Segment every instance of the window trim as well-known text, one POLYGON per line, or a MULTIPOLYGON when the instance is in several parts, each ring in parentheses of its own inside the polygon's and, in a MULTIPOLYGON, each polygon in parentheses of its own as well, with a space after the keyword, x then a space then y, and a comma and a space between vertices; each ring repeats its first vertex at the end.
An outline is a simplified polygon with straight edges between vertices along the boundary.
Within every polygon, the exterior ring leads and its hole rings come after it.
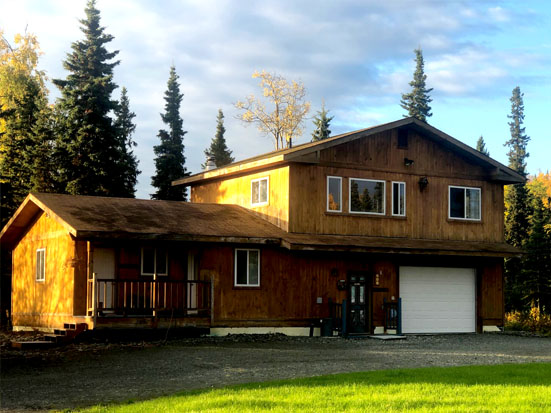
POLYGON ((234 287, 260 287, 261 278, 261 256, 260 249, 238 248, 234 248, 234 287), (247 284, 238 284, 237 279, 237 251, 247 251, 247 284), (257 284, 250 284, 249 263, 249 255, 250 251, 256 251, 258 254, 258 280, 257 284))
POLYGON ((482 219, 482 188, 478 187, 473 187, 453 185, 448 185, 448 219, 453 220, 469 221, 473 221, 480 222, 482 219), (464 218, 458 217, 451 217, 451 188, 458 189, 464 189, 464 218), (467 212, 467 208, 466 191, 467 189, 472 190, 478 190, 479 192, 478 206, 479 212, 479 218, 466 218, 467 212))
POLYGON ((391 181, 391 215, 394 216, 401 217, 405 217, 407 212, 406 203, 406 199, 407 199, 406 195, 406 191, 407 185, 406 187, 406 182, 402 181, 391 181), (404 210, 403 214, 397 213, 399 214, 394 214, 394 184, 403 185, 404 189, 404 203, 403 201, 404 206, 404 210))
POLYGON ((328 174, 326 181, 326 212, 335 213, 342 213, 343 206, 342 203, 343 198, 342 187, 342 177, 338 176, 329 176, 328 174), (340 208, 337 210, 331 210, 329 207, 329 180, 332 179, 338 179, 339 181, 340 193, 340 197, 339 204, 340 208))
POLYGON ((141 264, 140 269, 140 275, 143 276, 155 276, 153 275, 162 276, 168 276, 168 268, 169 264, 168 259, 168 249, 162 248, 165 249, 165 272, 163 273, 144 273, 144 249, 149 248, 153 250, 154 252, 154 261, 153 263, 155 271, 157 268, 157 252, 159 248, 155 247, 141 247, 141 255, 140 260, 141 264))
POLYGON ((45 281, 46 259, 46 248, 39 248, 37 249, 36 250, 35 257, 36 261, 35 266, 35 281, 37 282, 44 283, 45 281), (38 278, 39 276, 39 266, 38 268, 39 262, 38 263, 39 258, 39 253, 43 255, 41 271, 42 269, 42 278, 38 278))
POLYGON ((349 195, 348 204, 349 208, 348 209, 350 214, 358 214, 369 215, 386 216, 386 181, 384 180, 371 179, 348 177, 349 184, 349 188, 348 195, 349 195), (352 205, 351 200, 351 186, 353 180, 365 181, 374 182, 383 182, 383 194, 382 198, 383 200, 383 212, 375 212, 353 211, 351 209, 352 205))
MULTIPOLYGON (((251 181, 251 206, 255 207, 268 205, 269 204, 270 194, 269 176, 253 179, 251 181), (264 201, 256 203, 253 202, 253 186, 255 182, 259 182, 263 180, 266 180, 267 184, 266 183, 267 188, 266 195, 266 201, 264 201)), ((260 197, 260 189, 259 191, 259 199, 260 197)), ((260 188, 260 183, 259 185, 259 190, 260 188)))

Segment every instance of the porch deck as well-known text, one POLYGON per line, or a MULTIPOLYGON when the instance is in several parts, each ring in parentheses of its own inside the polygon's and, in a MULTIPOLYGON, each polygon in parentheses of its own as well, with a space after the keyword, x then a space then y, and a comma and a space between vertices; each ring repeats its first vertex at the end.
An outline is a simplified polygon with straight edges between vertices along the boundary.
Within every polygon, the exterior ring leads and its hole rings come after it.
POLYGON ((162 327, 169 326, 182 327, 186 326, 199 327, 210 327, 212 315, 212 285, 211 281, 189 280, 143 280, 98 279, 94 276, 88 280, 87 295, 87 316, 93 319, 93 328, 112 327, 162 327))

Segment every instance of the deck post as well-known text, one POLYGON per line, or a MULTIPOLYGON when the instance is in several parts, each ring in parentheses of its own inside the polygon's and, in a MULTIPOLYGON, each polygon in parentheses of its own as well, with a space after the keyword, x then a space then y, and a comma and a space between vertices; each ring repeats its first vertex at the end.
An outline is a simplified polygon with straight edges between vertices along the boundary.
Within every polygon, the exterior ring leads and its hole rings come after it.
POLYGON ((343 299, 342 304, 342 335, 343 337, 347 337, 347 300, 345 299, 343 299))
POLYGON ((97 285, 96 274, 94 271, 92 274, 92 314, 93 328, 95 328, 97 319, 97 285))
POLYGON ((397 322, 397 333, 398 335, 402 335, 402 302, 401 297, 399 297, 397 307, 398 307, 397 312, 398 313, 397 316, 398 317, 397 322))
POLYGON ((211 327, 214 322, 214 275, 211 275, 211 282, 210 291, 211 295, 210 300, 210 305, 211 327))
POLYGON ((152 295, 153 295, 151 302, 152 306, 153 309, 152 314, 155 319, 156 315, 156 290, 157 274, 155 270, 153 276, 153 281, 151 289, 153 293, 152 295))

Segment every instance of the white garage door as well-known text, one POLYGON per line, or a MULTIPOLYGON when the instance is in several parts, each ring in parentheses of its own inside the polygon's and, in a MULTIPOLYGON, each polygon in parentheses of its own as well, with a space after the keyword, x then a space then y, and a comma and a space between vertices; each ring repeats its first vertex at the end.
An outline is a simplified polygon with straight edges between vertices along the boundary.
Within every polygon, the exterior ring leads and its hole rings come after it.
POLYGON ((402 300, 402 333, 452 333, 475 332, 475 270, 470 268, 416 267, 399 267, 399 289, 402 300))

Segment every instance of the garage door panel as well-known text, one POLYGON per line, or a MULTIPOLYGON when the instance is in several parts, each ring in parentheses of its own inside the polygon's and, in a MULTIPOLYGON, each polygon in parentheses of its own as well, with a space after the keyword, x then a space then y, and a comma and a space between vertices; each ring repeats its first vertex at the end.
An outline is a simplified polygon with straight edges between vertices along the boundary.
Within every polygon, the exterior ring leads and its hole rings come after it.
POLYGON ((406 333, 475 332, 475 269, 463 268, 429 267, 400 267, 400 296, 402 300, 402 331, 406 333))

